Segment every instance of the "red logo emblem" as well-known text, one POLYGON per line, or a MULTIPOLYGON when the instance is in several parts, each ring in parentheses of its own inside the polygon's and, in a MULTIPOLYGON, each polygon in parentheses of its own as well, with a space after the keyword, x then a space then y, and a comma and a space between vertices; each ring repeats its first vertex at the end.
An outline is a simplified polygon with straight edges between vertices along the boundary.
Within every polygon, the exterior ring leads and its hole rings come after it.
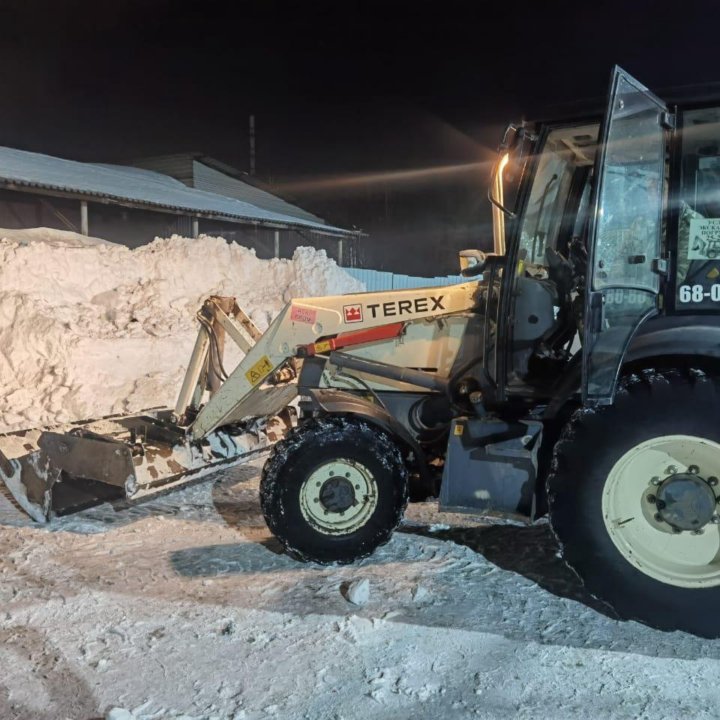
POLYGON ((360 303, 355 305, 347 305, 343 306, 344 317, 345 323, 353 323, 362 322, 363 318, 362 306, 360 303))

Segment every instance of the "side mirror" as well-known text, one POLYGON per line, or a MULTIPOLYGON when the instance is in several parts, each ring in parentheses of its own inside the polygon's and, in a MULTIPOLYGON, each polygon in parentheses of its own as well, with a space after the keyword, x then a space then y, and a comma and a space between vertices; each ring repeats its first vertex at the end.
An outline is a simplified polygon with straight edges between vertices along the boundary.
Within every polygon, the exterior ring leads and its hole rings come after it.
POLYGON ((477 249, 467 249, 459 252, 460 272, 465 277, 474 277, 480 275, 484 270, 487 259, 487 254, 477 249))

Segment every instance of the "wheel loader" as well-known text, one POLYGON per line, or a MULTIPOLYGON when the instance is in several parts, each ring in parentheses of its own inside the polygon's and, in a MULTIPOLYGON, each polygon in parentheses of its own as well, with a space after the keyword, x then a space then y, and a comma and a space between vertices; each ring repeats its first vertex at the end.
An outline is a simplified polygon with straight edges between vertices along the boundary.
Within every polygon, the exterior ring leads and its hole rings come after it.
POLYGON ((720 634, 720 447, 720 103, 670 106, 621 69, 614 68, 604 117, 507 126, 487 195, 493 211, 493 251, 467 250, 459 258, 466 281, 456 285, 292 300, 262 336, 231 298, 209 298, 198 315, 200 330, 176 407, 60 428, 7 435, 1 441, 0 473, 18 502, 40 521, 105 498, 139 499, 240 461, 273 443, 261 477, 261 506, 269 528, 294 558, 322 563, 349 563, 366 556, 391 537, 411 496, 437 495, 441 509, 464 512, 500 511, 534 520, 547 514, 565 559, 593 594, 611 604, 620 617, 712 637, 720 634), (226 372, 221 358, 227 337, 247 353, 234 370, 226 372))

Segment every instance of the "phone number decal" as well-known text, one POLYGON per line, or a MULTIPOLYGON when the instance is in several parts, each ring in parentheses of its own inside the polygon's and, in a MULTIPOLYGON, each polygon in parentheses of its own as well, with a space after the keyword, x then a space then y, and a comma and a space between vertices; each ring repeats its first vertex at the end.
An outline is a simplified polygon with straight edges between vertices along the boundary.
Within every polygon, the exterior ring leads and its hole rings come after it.
POLYGON ((606 305, 627 305, 648 304, 648 294, 634 289, 627 289, 617 288, 607 290, 605 301, 606 305))
POLYGON ((678 298, 681 303, 700 303, 708 299, 714 302, 720 302, 720 284, 714 284, 708 289, 699 284, 693 285, 684 285, 679 287, 678 298))

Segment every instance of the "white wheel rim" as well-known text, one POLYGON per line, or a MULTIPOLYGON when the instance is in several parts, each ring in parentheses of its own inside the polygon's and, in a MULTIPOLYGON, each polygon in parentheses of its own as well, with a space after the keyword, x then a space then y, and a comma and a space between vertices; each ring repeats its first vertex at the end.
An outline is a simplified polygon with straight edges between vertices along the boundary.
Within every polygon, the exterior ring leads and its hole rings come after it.
POLYGON ((330 535, 342 535, 352 533, 364 525, 375 511, 378 501, 378 491, 377 484, 371 472, 361 463, 348 459, 337 459, 317 467, 300 487, 300 507, 305 520, 320 532, 330 535), (352 505, 341 510, 333 509, 333 504, 328 502, 328 494, 334 489, 344 499, 349 500, 352 493, 352 505))
MULTIPOLYGON (((609 474, 603 490, 602 509, 606 529, 615 546, 627 561, 647 575, 666 584, 691 588, 712 587, 720 585, 720 525, 711 522, 705 525, 699 534, 688 531, 678 532, 664 520, 655 518, 659 508, 653 503, 654 493, 661 482, 674 473, 686 473, 695 465, 697 475, 704 479, 720 477, 720 444, 701 437, 682 435, 667 435, 643 442, 624 454, 615 464, 609 474)), ((713 489, 715 495, 720 497, 720 486, 713 489)))

